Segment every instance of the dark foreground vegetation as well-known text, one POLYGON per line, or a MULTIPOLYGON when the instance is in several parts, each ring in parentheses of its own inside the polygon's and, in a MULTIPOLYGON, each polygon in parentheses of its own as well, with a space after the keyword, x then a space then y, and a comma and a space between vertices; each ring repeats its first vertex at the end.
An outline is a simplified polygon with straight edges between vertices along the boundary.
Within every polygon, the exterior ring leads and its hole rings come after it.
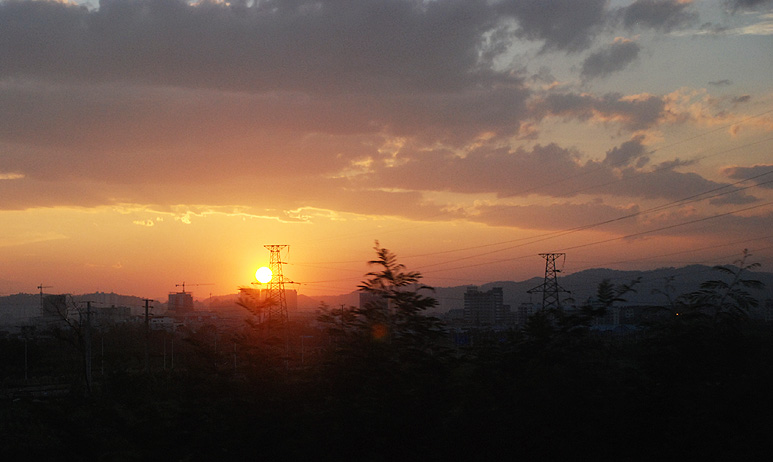
POLYGON ((208 329, 174 334, 152 332, 149 370, 145 370, 145 333, 141 326, 125 326, 93 337, 92 389, 84 378, 82 351, 58 338, 28 342, 31 377, 24 383, 21 340, 0 341, 4 395, 0 401, 0 443, 7 461, 22 456, 29 460, 369 460, 563 460, 761 459, 773 451, 773 328, 743 315, 753 301, 745 291, 749 267, 724 268, 726 278, 707 282, 700 291, 675 298, 660 317, 634 334, 613 338, 588 329, 592 319, 611 307, 630 288, 599 284, 599 304, 571 313, 544 313, 533 316, 525 329, 499 333, 478 333, 473 345, 457 346, 438 321, 421 313, 436 302, 419 283, 420 274, 406 271, 387 250, 379 249, 374 272, 368 274, 360 289, 388 298, 387 308, 377 303, 360 309, 321 308, 321 328, 291 322, 286 330, 258 325, 236 334, 208 329), (45 386, 41 377, 71 386, 64 396, 24 396, 17 386, 33 382, 45 386), (102 334, 108 353, 99 355, 102 334))

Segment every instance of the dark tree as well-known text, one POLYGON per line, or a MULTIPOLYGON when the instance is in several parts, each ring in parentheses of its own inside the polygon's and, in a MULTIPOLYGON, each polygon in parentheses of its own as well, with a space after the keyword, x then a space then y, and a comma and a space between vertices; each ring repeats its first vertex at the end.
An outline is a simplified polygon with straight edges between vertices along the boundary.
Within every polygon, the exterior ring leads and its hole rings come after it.
POLYGON ((764 284, 758 280, 744 278, 745 274, 761 265, 757 263, 746 263, 751 254, 744 248, 742 258, 735 261, 734 265, 724 266, 715 266, 713 269, 728 277, 729 281, 720 279, 706 281, 702 283, 699 290, 686 295, 683 299, 685 308, 689 310, 698 312, 716 321, 736 321, 748 319, 749 309, 757 306, 758 302, 746 289, 764 289, 764 284))
POLYGON ((373 338, 413 346, 431 346, 442 333, 441 324, 438 319, 424 314, 424 311, 437 305, 437 299, 422 294, 421 291, 433 291, 434 289, 421 283, 422 276, 420 272, 407 270, 405 266, 397 262, 397 257, 387 249, 379 247, 378 240, 374 248, 378 258, 367 263, 378 268, 365 275, 366 279, 358 285, 360 291, 375 295, 374 300, 367 303, 356 311, 361 326, 371 332, 373 338))

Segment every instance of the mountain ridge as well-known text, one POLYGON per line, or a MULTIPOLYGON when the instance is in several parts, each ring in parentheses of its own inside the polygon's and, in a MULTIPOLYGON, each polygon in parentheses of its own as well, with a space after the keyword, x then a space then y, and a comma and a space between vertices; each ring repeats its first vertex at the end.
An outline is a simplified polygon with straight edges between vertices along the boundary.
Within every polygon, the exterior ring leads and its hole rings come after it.
MULTIPOLYGON (((651 270, 617 270, 605 268, 593 268, 566 275, 558 275, 558 286, 570 292, 561 294, 561 300, 578 305, 582 304, 595 295, 599 283, 607 278, 615 285, 630 283, 638 278, 640 282, 634 286, 635 291, 627 293, 620 305, 654 305, 668 303, 666 281, 671 280, 672 297, 697 290, 702 282, 714 279, 722 279, 723 274, 713 271, 713 266, 699 265, 690 265, 682 267, 667 267, 651 270)), ((429 312, 435 314, 454 309, 462 309, 464 305, 464 294, 469 287, 477 287, 484 292, 498 286, 503 289, 505 303, 513 309, 522 303, 541 303, 542 296, 538 291, 530 294, 529 290, 539 288, 545 278, 535 277, 522 281, 495 281, 479 285, 469 284, 434 288, 434 292, 427 291, 426 295, 432 296, 438 300, 438 305, 429 312)), ((341 305, 354 306, 359 305, 359 292, 354 291, 344 294, 316 296, 298 295, 298 310, 311 311, 318 309, 322 302, 333 308, 341 305)), ((87 294, 73 295, 76 300, 94 300, 106 305, 142 306, 144 300, 139 296, 99 292, 87 294), (100 301, 94 298, 99 295, 100 301)), ((757 271, 747 271, 743 279, 757 279, 765 285, 762 290, 750 290, 751 295, 761 302, 773 298, 773 273, 757 271)), ((239 293, 214 296, 195 302, 197 309, 206 311, 210 307, 218 309, 236 304, 239 293)), ((39 297, 39 294, 14 294, 0 296, 0 300, 13 304, 20 303, 19 297, 39 297)), ((165 305, 159 300, 155 305, 165 305)), ((39 299, 30 299, 29 303, 39 299)), ((725 267, 734 268, 731 264, 725 267)))
MULTIPOLYGON (((617 270, 605 268, 593 268, 558 277, 559 286, 569 291, 569 295, 563 292, 560 300, 573 299, 575 304, 582 304, 595 295, 599 283, 606 279, 616 285, 630 283, 640 277, 640 282, 634 286, 635 292, 627 293, 620 305, 651 305, 664 304, 669 301, 662 293, 667 292, 666 282, 670 277, 673 288, 672 297, 697 290, 702 282, 714 279, 721 279, 722 274, 713 270, 715 266, 697 265, 689 265, 682 267, 665 267, 652 270, 617 270)), ((494 287, 502 287, 504 294, 504 303, 510 305, 513 309, 522 303, 541 303, 541 293, 528 294, 529 290, 537 288, 544 282, 544 278, 535 277, 522 281, 498 281, 477 285, 471 284, 446 287, 434 287, 434 293, 426 292, 438 300, 438 306, 431 310, 432 314, 455 309, 462 309, 464 304, 464 294, 468 287, 477 287, 484 292, 494 287)), ((299 307, 303 298, 305 304, 316 302, 317 307, 322 301, 330 306, 358 305, 358 291, 347 294, 310 297, 299 294, 299 307)), ((773 297, 773 273, 756 271, 747 271, 743 279, 755 279, 765 283, 763 290, 750 290, 751 294, 761 302, 773 297)), ((725 267, 733 268, 732 264, 725 267)))

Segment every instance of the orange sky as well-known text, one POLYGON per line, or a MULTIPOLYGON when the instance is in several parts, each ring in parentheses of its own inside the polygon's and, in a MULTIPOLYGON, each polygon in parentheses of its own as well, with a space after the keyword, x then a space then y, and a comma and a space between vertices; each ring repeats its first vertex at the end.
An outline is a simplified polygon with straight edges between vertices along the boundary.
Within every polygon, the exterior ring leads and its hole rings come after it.
POLYGON ((730 263, 747 247, 765 271, 773 271, 773 79, 773 2, 557 0, 553 2, 379 0, 371 2, 251 1, 244 5, 205 2, 114 0, 100 4, 36 1, 0 2, 0 294, 35 291, 42 282, 50 293, 116 292, 162 299, 184 281, 199 298, 232 292, 254 280, 254 270, 269 263, 265 244, 287 244, 285 274, 303 295, 338 294, 353 291, 365 272, 376 239, 410 268, 422 271, 429 285, 444 286, 527 279, 545 273, 541 252, 566 252, 565 273, 599 266, 626 269, 730 263))

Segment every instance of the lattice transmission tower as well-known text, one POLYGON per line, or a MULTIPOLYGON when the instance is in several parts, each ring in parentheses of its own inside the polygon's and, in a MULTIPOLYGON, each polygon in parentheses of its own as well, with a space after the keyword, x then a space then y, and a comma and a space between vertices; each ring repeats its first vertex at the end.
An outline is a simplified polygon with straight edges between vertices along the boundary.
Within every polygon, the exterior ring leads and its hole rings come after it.
POLYGON ((560 270, 556 270, 556 259, 562 257, 565 259, 565 253, 542 253, 539 255, 546 259, 546 265, 544 282, 540 285, 526 292, 531 293, 542 292, 543 296, 542 309, 544 310, 552 308, 561 308, 560 299, 560 292, 569 293, 569 291, 564 289, 558 284, 557 275, 560 270))
POLYGON ((289 245, 264 245, 270 252, 270 261, 269 268, 272 273, 272 277, 268 284, 266 295, 266 300, 268 304, 268 313, 266 321, 270 327, 281 327, 286 325, 288 321, 288 315, 286 297, 284 286, 285 281, 282 270, 282 262, 280 256, 280 251, 289 245))

